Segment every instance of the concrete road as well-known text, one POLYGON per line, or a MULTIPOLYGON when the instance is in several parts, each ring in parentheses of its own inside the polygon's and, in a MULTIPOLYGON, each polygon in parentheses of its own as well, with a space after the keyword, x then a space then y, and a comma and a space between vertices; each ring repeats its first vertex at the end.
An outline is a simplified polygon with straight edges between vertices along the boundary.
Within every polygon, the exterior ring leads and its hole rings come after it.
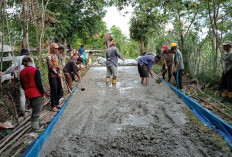
POLYGON ((140 84, 140 80, 136 66, 127 66, 123 67, 119 67, 117 86, 106 85, 105 82, 106 67, 95 67, 91 68, 83 79, 83 86, 87 89, 84 91, 77 90, 60 119, 56 125, 53 132, 44 145, 40 153, 40 157, 47 156, 61 157, 68 156, 82 156, 86 157, 91 156, 103 156, 112 157, 125 156, 129 157, 142 156, 168 156, 172 157, 179 156, 187 157, 220 156, 230 156, 229 152, 224 152, 220 146, 210 137, 210 133, 203 132, 196 126, 191 123, 183 112, 183 109, 186 105, 165 83, 157 84, 151 78, 149 87, 140 84))

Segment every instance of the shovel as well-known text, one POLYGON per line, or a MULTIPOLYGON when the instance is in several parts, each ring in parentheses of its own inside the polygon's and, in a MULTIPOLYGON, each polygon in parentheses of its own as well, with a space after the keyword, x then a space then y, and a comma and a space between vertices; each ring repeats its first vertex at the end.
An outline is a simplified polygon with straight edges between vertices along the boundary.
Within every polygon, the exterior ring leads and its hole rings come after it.
POLYGON ((158 75, 156 74, 152 71, 152 73, 153 73, 155 77, 154 77, 156 81, 157 84, 160 84, 162 81, 160 77, 159 78, 159 73, 158 75))
POLYGON ((157 75, 155 73, 155 79, 157 84, 160 84, 162 82, 161 78, 157 75))
MULTIPOLYGON (((155 76, 156 83, 159 84, 162 82, 161 78, 159 76, 165 72, 165 71, 169 68, 165 69, 160 73, 157 75, 153 72, 155 76)), ((168 67, 173 64, 170 64, 166 67, 168 67)))
POLYGON ((85 88, 82 87, 82 81, 80 82, 81 84, 81 91, 85 91, 85 88))

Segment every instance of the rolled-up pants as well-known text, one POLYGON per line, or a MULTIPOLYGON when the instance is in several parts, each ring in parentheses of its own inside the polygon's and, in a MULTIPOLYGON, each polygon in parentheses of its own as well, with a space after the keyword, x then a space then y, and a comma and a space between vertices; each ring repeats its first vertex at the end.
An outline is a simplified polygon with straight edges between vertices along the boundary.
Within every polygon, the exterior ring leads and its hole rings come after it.
POLYGON ((49 77, 50 91, 51 102, 51 106, 54 107, 58 105, 59 105, 59 101, 60 99, 63 95, 62 89, 61 80, 60 78, 56 77, 53 78, 49 77))
POLYGON ((66 81, 68 85, 71 90, 73 89, 73 81, 72 77, 70 73, 64 73, 66 81))

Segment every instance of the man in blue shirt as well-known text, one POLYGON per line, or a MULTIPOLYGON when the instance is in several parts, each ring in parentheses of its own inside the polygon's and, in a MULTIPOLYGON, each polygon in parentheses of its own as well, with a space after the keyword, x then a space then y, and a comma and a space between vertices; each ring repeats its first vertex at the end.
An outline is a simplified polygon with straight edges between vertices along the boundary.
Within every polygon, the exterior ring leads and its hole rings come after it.
POLYGON ((145 77, 146 79, 146 85, 150 84, 149 83, 149 72, 151 76, 153 79, 154 77, 154 76, 151 71, 152 70, 150 70, 153 64, 158 62, 161 58, 161 56, 159 55, 154 56, 152 55, 144 55, 146 56, 141 56, 138 60, 138 71, 140 75, 141 79, 141 84, 143 84, 144 80, 145 77))
POLYGON ((85 49, 84 51, 84 45, 81 45, 81 48, 79 50, 79 56, 80 56, 84 53, 85 49))

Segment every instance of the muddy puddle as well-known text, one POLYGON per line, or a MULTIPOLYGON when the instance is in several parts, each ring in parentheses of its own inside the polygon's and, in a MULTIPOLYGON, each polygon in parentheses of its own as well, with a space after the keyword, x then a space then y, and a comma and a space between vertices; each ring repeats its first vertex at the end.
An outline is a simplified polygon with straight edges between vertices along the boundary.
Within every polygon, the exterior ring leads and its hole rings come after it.
POLYGON ((124 67, 119 67, 117 86, 105 85, 105 79, 106 67, 97 67, 91 68, 83 79, 83 87, 85 87, 85 91, 77 90, 57 124, 53 132, 44 145, 39 156, 55 157, 78 156, 82 157, 97 156, 115 157, 122 156, 130 157, 141 156, 155 156, 159 157, 168 156, 172 157, 179 156, 184 157, 222 156, 231 156, 228 152, 224 152, 220 146, 210 137, 209 133, 202 132, 194 125, 190 123, 187 117, 182 111, 185 104, 170 88, 163 83, 157 84, 151 78, 149 87, 141 85, 136 66, 128 66, 124 67))

